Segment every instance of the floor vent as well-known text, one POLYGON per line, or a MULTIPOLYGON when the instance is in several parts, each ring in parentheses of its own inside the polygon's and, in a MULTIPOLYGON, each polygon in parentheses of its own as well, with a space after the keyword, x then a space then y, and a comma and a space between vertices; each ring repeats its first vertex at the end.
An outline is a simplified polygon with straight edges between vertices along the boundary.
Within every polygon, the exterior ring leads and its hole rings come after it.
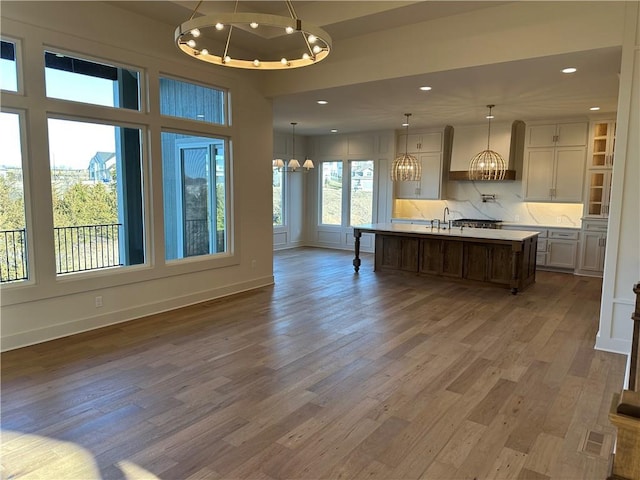
POLYGON ((595 431, 587 430, 581 443, 581 447, 580 451, 587 454, 604 458, 609 456, 611 448, 611 435, 595 431))

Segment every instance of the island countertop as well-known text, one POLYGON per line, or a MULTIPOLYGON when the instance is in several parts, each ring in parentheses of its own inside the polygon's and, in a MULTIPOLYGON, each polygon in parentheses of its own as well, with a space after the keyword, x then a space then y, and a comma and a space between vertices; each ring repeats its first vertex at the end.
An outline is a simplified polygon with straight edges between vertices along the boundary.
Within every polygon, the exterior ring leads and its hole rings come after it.
POLYGON ((353 226, 354 230, 358 230, 364 233, 384 233, 411 234, 431 236, 451 237, 458 237, 462 239, 477 239, 492 240, 515 241, 521 241, 531 237, 539 235, 539 231, 519 230, 487 229, 479 228, 464 228, 456 227, 443 229, 419 224, 387 223, 377 223, 375 224, 365 224, 353 226))
POLYGON ((433 228, 429 225, 394 223, 378 223, 353 226, 355 256, 353 262, 354 269, 357 274, 362 263, 359 257, 361 235, 365 233, 375 234, 374 271, 388 270, 442 278, 486 285, 490 284, 510 288, 513 294, 535 282, 537 246, 539 231, 529 231, 474 228, 433 228))

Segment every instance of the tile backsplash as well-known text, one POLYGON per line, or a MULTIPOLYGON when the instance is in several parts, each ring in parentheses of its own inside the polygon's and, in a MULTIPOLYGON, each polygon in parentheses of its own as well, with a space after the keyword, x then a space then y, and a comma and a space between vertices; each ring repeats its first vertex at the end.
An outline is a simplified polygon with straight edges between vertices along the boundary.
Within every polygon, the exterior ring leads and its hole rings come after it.
POLYGON ((406 199, 394 201, 393 218, 409 218, 430 220, 436 218, 442 219, 444 207, 448 207, 451 219, 465 218, 484 219, 494 219, 509 223, 517 223, 525 225, 533 225, 565 227, 580 227, 583 213, 583 204, 545 203, 524 202, 522 198, 522 183, 518 181, 492 182, 468 182, 449 182, 446 200, 417 200, 406 199), (483 195, 495 195, 495 199, 482 200, 483 195))

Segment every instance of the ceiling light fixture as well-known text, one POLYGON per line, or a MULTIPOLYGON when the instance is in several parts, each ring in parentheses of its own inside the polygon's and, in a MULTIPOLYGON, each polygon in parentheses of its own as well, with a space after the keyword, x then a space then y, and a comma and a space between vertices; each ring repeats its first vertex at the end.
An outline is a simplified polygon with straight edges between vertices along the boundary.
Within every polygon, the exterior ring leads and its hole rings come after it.
POLYGON ((406 130, 405 133, 405 153, 397 157, 393 162, 391 170, 391 177, 392 181, 420 181, 422 176, 422 168, 420 163, 415 156, 408 154, 408 136, 409 118, 412 113, 405 113, 406 120, 403 124, 406 130))
POLYGON ((562 73, 569 74, 575 73, 577 70, 576 68, 572 67, 567 67, 562 70, 562 73))
POLYGON ((328 104, 328 101, 324 100, 318 100, 316 103, 320 105, 324 105, 328 104))
POLYGON ((418 88, 421 90, 424 91, 429 91, 433 88, 429 86, 422 86, 418 88))
POLYGON ((290 0, 285 1, 290 17, 258 13, 237 13, 238 0, 236 1, 233 13, 223 13, 194 17, 203 0, 200 0, 189 19, 178 26, 174 35, 176 44, 181 51, 198 60, 222 66, 247 69, 272 70, 290 69, 312 65, 326 58, 331 50, 332 40, 328 33, 321 28, 306 22, 298 18, 290 0), (243 59, 234 57, 234 51, 231 47, 231 38, 234 28, 239 28, 248 33, 259 32, 262 26, 265 30, 280 29, 283 35, 299 32, 294 36, 303 39, 296 45, 289 45, 286 49, 290 52, 298 48, 301 55, 297 58, 288 58, 277 52, 272 52, 273 59, 259 58, 243 59), (217 44, 225 46, 220 54, 214 54, 217 44), (224 37, 226 29, 226 40, 224 37))
POLYGON ((592 107, 590 107, 590 111, 596 111, 600 110, 600 107, 596 106, 592 107))
MULTIPOLYGON (((297 122, 291 122, 292 128, 292 156, 287 165, 289 169, 284 171, 296 172, 301 166, 299 161, 295 157, 295 127, 297 124, 297 122)), ((306 156, 302 166, 307 171, 314 168, 313 161, 306 156)), ((279 170, 284 167, 284 160, 278 158, 272 161, 272 167, 279 170)))
POLYGON ((486 118, 489 120, 488 125, 488 133, 487 148, 474 156, 470 161, 468 175, 470 180, 504 180, 506 172, 506 163, 500 154, 490 149, 491 118, 493 120, 492 109, 495 105, 487 105, 489 112, 486 118))

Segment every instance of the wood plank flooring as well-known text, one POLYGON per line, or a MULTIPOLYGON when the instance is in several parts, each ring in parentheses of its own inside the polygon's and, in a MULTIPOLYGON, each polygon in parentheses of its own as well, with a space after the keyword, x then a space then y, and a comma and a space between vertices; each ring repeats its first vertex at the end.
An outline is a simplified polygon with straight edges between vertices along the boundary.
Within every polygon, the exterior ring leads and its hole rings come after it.
POLYGON ((351 252, 304 248, 276 253, 274 266, 277 285, 2 354, 2 478, 318 479, 605 479, 615 431, 606 418, 611 398, 622 386, 626 357, 592 349, 598 325, 601 279, 538 271, 536 284, 514 297, 502 288, 478 287, 407 275, 372 272, 373 256, 365 254, 359 275, 353 273, 351 252))

